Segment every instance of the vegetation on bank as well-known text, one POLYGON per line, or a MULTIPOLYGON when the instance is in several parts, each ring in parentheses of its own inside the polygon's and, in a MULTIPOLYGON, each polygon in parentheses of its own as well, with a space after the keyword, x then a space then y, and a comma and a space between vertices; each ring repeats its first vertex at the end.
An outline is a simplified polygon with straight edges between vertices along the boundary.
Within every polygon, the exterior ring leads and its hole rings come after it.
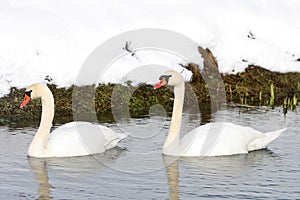
MULTIPOLYGON (((73 120, 72 118, 74 111, 85 116, 90 113, 97 115, 99 120, 104 115, 111 115, 116 112, 123 112, 135 117, 149 114, 149 109, 154 105, 159 104, 163 106, 167 112, 171 112, 173 103, 173 91, 169 88, 165 87, 158 90, 154 90, 152 85, 141 84, 133 87, 129 81, 127 85, 115 84, 100 85, 95 88, 95 86, 88 86, 74 89, 75 85, 69 88, 59 88, 55 85, 48 85, 54 96, 55 100, 55 119, 63 117, 69 117, 69 121, 73 120), (91 95, 86 98, 80 98, 86 94, 91 95), (72 104, 72 98, 76 98, 76 103, 72 104), (75 91, 79 91, 78 96, 75 91)), ((221 74, 224 85, 227 101, 237 103, 244 105, 255 105, 253 106, 266 105, 272 107, 275 105, 282 105, 285 113, 289 107, 294 109, 297 104, 297 98, 300 94, 300 73, 284 73, 272 72, 257 66, 249 66, 244 72, 235 74, 221 74)), ((198 66, 192 63, 185 67, 193 72, 192 82, 186 83, 186 94, 185 103, 190 104, 195 104, 210 103, 211 99, 208 86, 202 76, 207 76, 214 79, 212 72, 217 71, 217 63, 209 50, 198 49, 205 61, 203 71, 199 71, 198 66)), ((21 109, 19 107, 23 99, 25 89, 11 88, 10 94, 0 98, 0 124, 5 124, 23 119, 39 119, 41 112, 41 105, 40 100, 35 100, 28 104, 25 108, 21 109)))

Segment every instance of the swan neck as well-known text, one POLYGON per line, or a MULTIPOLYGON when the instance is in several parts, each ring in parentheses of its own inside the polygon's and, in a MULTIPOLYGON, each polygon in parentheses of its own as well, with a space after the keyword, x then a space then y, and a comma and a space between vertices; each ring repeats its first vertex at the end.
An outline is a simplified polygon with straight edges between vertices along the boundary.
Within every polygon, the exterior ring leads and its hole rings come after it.
POLYGON ((52 94, 49 88, 45 87, 42 87, 38 92, 41 94, 42 112, 40 124, 36 134, 35 135, 29 147, 28 154, 33 156, 38 153, 42 153, 46 147, 47 142, 51 127, 52 127, 52 123, 54 116, 54 99, 52 94))
POLYGON ((174 87, 174 100, 173 109, 170 127, 168 135, 163 147, 163 152, 166 154, 171 154, 166 152, 168 151, 173 152, 179 148, 179 138, 181 126, 182 114, 184 98, 184 91, 185 87, 184 86, 184 82, 182 82, 174 87))
POLYGON ((39 129, 42 128, 50 128, 52 127, 52 123, 54 116, 54 99, 52 94, 49 90, 50 93, 47 92, 46 94, 41 97, 42 107, 42 111, 41 120, 40 124, 39 129))

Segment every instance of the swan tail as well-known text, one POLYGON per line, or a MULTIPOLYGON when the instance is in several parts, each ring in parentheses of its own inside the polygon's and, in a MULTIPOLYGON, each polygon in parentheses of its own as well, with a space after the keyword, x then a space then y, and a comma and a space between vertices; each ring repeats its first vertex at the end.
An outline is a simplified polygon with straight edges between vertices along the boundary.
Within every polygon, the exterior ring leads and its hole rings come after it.
POLYGON ((120 140, 122 140, 126 138, 128 134, 121 133, 117 133, 118 137, 119 135, 120 140))
POLYGON ((125 134, 120 133, 116 133, 117 135, 117 137, 113 138, 109 141, 107 143, 104 147, 106 150, 113 148, 122 140, 128 136, 125 134))
POLYGON ((279 137, 286 129, 286 128, 275 131, 266 133, 261 137, 254 139, 248 146, 248 151, 252 151, 266 148, 267 146, 268 145, 279 137))

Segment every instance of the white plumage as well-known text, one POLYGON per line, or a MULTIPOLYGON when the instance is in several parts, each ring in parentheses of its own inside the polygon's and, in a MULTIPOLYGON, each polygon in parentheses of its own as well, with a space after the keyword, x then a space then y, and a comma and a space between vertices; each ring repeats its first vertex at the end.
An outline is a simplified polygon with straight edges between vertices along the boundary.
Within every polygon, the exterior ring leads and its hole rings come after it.
POLYGON ((174 102, 171 123, 168 135, 163 147, 163 154, 177 156, 218 156, 240 154, 247 153, 250 151, 266 148, 271 142, 278 138, 285 129, 278 130, 273 132, 263 133, 250 127, 246 127, 226 122, 210 123, 199 127, 191 131, 185 135, 181 139, 179 138, 181 125, 182 112, 184 97, 184 79, 178 72, 172 71, 168 71, 160 77, 160 83, 156 84, 154 88, 159 88, 166 85, 174 86, 174 93, 175 97, 174 102))
POLYGON ((33 84, 26 89, 25 95, 25 99, 21 106, 22 108, 31 100, 29 99, 41 98, 42 106, 42 115, 40 125, 28 149, 28 155, 32 157, 62 157, 81 156, 99 153, 101 153, 116 146, 119 141, 126 137, 124 134, 119 134, 104 126, 81 121, 71 122, 63 125, 54 130, 50 135, 49 135, 54 115, 54 99, 50 90, 47 86, 40 84, 33 84))

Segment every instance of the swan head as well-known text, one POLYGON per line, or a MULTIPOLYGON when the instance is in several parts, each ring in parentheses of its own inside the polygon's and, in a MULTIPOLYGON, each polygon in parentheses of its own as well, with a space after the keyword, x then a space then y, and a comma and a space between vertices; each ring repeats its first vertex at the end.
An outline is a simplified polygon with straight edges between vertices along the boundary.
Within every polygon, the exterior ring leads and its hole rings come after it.
POLYGON ((33 84, 26 88, 24 95, 24 100, 20 106, 20 108, 22 108, 26 105, 32 100, 30 99, 36 99, 41 97, 42 95, 41 91, 46 90, 44 89, 48 89, 49 91, 48 87, 42 84, 33 84))
POLYGON ((154 88, 154 89, 158 89, 159 88, 167 85, 172 86, 176 86, 183 83, 184 81, 184 80, 181 74, 175 71, 167 71, 162 75, 161 75, 159 79, 161 81, 155 85, 154 88))

